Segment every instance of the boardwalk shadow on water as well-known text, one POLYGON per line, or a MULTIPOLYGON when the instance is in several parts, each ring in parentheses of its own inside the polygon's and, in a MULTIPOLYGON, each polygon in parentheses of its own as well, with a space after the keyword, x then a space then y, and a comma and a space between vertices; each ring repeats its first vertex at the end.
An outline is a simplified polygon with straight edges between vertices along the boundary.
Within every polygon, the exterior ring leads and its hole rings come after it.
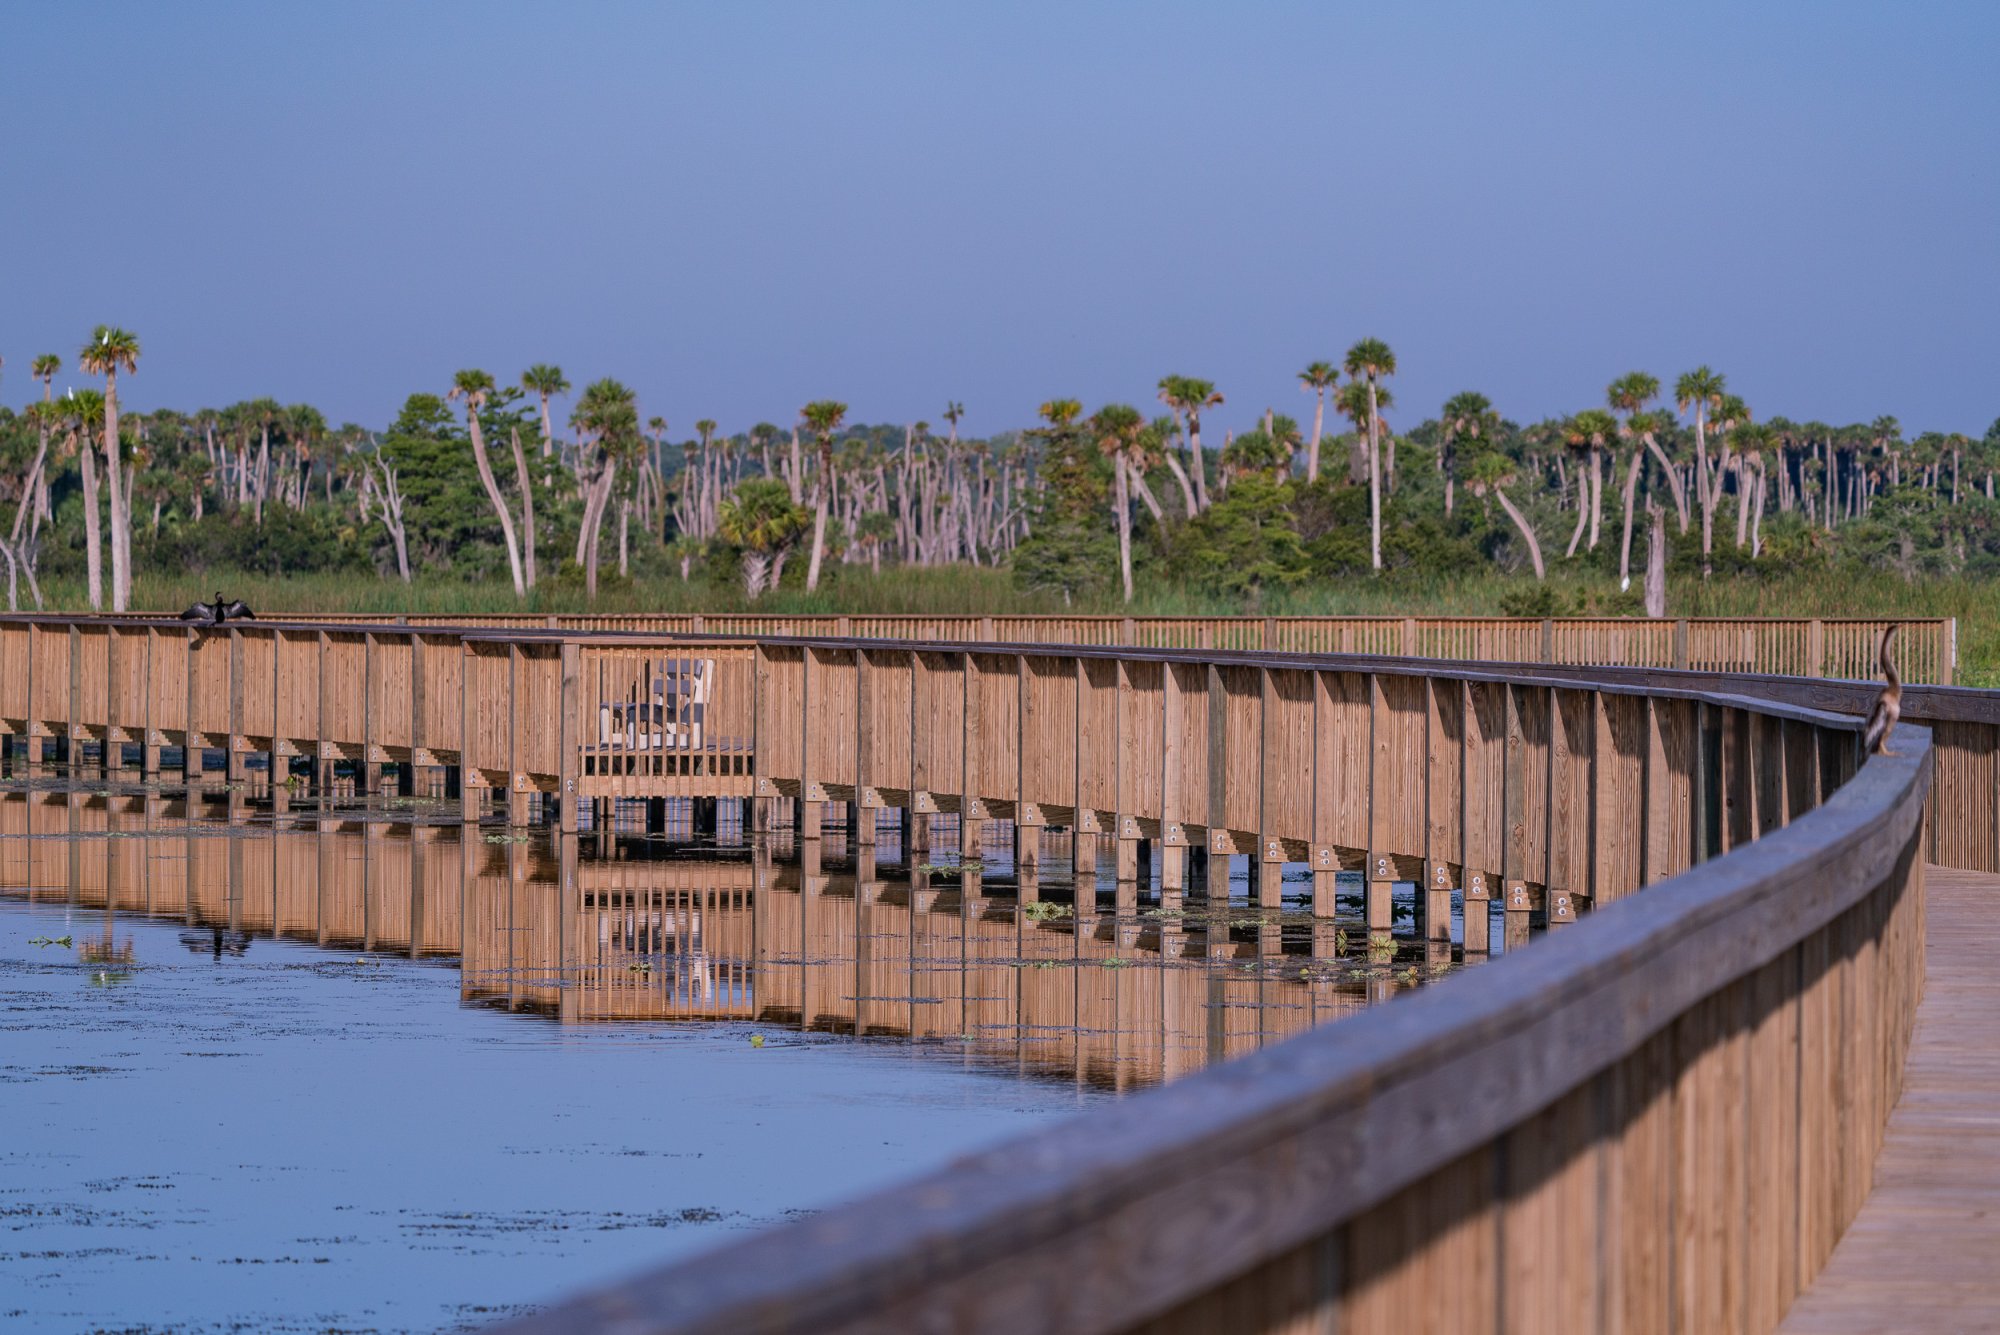
POLYGON ((908 863, 891 828, 872 846, 718 827, 696 839, 680 807, 649 836, 643 819, 569 840, 499 826, 460 828, 454 801, 294 802, 253 782, 204 792, 50 776, 0 785, 1 1119, 11 1126, 0 1195, 0 1312, 10 1329, 445 1329, 476 1325, 593 1281, 843 1200, 1120 1091, 1150 1086, 1337 1018, 1456 967, 1450 942, 1369 944, 1356 884, 1335 924, 1238 900, 1224 907, 1142 886, 1015 871, 1003 839, 975 869, 908 863))

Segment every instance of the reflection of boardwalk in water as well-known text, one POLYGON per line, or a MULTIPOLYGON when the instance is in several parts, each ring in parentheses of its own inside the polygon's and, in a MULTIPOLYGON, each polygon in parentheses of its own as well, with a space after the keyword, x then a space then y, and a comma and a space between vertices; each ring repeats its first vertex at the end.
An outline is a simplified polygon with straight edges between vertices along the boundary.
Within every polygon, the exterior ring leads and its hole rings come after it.
MULTIPOLYGON (((1028 889, 976 875, 925 876, 878 866, 875 847, 822 844, 774 836, 750 844, 666 849, 650 840, 583 841, 610 856, 579 857, 577 841, 536 841, 360 812, 247 816, 241 800, 228 808, 155 795, 49 791, 0 794, 0 893, 181 920, 189 951, 241 953, 260 934, 348 949, 460 960, 466 1001, 575 1023, 729 1021, 916 1042, 935 1057, 1000 1062, 1028 1074, 1121 1089, 1152 1084, 1258 1048, 1392 995, 1451 959, 1446 943, 1406 944, 1397 958, 1315 957, 1312 924, 1240 904, 1216 923, 1181 911, 1178 898, 1142 897, 1131 887, 1078 896, 1061 880, 1028 889)), ((1366 931, 1355 925, 1355 951, 1366 956, 1366 931)))

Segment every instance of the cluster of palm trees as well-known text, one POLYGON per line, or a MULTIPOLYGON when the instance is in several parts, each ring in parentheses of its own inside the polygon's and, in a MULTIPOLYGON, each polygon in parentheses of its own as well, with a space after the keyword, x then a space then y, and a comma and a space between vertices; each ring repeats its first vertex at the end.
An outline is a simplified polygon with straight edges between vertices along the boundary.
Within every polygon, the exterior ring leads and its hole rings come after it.
MULTIPOLYGON (((458 372, 444 400, 463 412, 467 452, 518 597, 538 586, 540 537, 575 522, 573 562, 595 596, 608 517, 615 513, 618 570, 629 574, 634 535, 679 559, 681 577, 721 544, 740 554, 743 583, 753 597, 778 583, 794 550, 805 552, 807 589, 820 587, 830 559, 880 565, 886 554, 907 565, 1002 564, 1027 536, 1045 485, 1037 459, 1055 440, 1084 441, 1106 460, 1122 593, 1132 599, 1135 527, 1146 516, 1163 536, 1206 515, 1242 480, 1367 488, 1369 565, 1382 570, 1384 508, 1397 490, 1397 437, 1386 421, 1397 357, 1382 339, 1362 338, 1339 361, 1311 361, 1297 379, 1314 401, 1310 431, 1267 407, 1257 425, 1204 445, 1204 421, 1226 402, 1214 381, 1172 373, 1157 382, 1158 416, 1115 402, 1086 417, 1080 401, 1056 398, 1041 405, 1042 427, 987 440, 960 438, 961 404, 948 403, 942 437, 923 421, 892 429, 849 426, 847 405, 829 398, 806 403, 789 430, 765 422, 732 436, 705 417, 678 447, 658 415, 642 421, 635 391, 609 377, 583 387, 561 431, 553 404, 573 390, 560 366, 536 363, 505 388, 479 368, 458 372), (1345 478, 1323 478, 1328 404, 1348 423, 1345 478), (538 518, 537 497, 559 504, 538 518)), ((1698 525, 1704 570, 1713 566, 1720 516, 1734 500, 1734 546, 1753 557, 1762 552, 1765 514, 1795 514, 1822 531, 1867 515, 1883 490, 1915 484, 1940 497, 1994 492, 1994 445, 1957 434, 1906 440, 1894 417, 1849 427, 1757 419, 1718 371, 1700 365, 1671 384, 1638 370, 1610 382, 1602 404, 1519 429, 1504 421, 1485 394, 1461 392, 1403 442, 1434 450, 1445 517, 1453 516, 1461 483, 1503 511, 1538 579, 1549 567, 1535 516, 1570 511, 1565 559, 1616 538, 1621 582, 1631 579, 1635 525, 1645 515, 1657 555, 1669 520, 1685 535, 1698 525), (1622 496, 1622 525, 1613 533, 1605 512, 1606 480, 1622 496)), ((297 510, 343 497, 365 532, 380 528, 402 580, 411 580, 410 503, 399 461, 359 426, 332 429, 314 408, 257 398, 221 410, 120 416, 119 382, 139 367, 140 341, 130 331, 99 325, 75 359, 103 388, 53 390, 64 359, 45 353, 29 366, 42 394, 21 416, 34 441, 24 470, 0 479, 0 549, 12 608, 20 580, 40 604, 35 555, 52 513, 51 475, 73 466, 82 502, 83 547, 90 605, 124 611, 132 601, 134 504, 149 504, 155 532, 169 509, 200 521, 212 496, 263 524, 267 504, 297 510)))
POLYGON ((118 373, 136 373, 141 347, 135 334, 115 326, 98 325, 77 356, 82 371, 105 378, 103 392, 67 393, 59 406, 53 395, 53 381, 63 365, 58 354, 40 354, 31 363, 31 374, 43 384, 42 401, 29 408, 39 444, 17 497, 13 521, 0 554, 7 566, 10 608, 16 605, 17 578, 24 572, 39 604, 40 596, 31 561, 23 571, 25 553, 31 549, 41 522, 49 517, 46 470, 52 441, 60 434, 62 455, 79 459, 86 505, 87 574, 91 607, 101 609, 104 599, 103 555, 107 536, 101 530, 98 469, 101 460, 109 515, 112 607, 119 612, 128 608, 132 591, 131 526, 132 475, 122 447, 117 390, 118 373))

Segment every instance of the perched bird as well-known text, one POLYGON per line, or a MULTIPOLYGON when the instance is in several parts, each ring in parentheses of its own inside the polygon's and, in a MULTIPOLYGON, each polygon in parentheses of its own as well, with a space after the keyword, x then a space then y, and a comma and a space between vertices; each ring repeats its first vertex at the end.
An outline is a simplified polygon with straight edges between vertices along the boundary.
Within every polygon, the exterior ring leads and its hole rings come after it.
POLYGON ((1890 645, 1898 626, 1892 622, 1883 633, 1878 653, 1880 667, 1887 683, 1874 702, 1869 713, 1864 734, 1864 754, 1894 755, 1887 747, 1888 737, 1899 719, 1902 685, 1890 652, 1890 645))
POLYGON ((249 607, 239 599, 224 603, 221 592, 217 591, 213 604, 198 601, 179 616, 180 620, 204 624, 219 625, 232 620, 255 619, 255 615, 249 607))

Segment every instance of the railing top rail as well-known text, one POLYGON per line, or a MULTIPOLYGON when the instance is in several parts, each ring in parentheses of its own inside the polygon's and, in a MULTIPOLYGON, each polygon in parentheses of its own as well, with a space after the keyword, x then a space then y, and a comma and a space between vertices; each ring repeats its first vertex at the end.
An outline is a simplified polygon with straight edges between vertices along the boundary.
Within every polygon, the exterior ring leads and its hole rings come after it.
POLYGON ((915 1182, 504 1326, 515 1333, 666 1326, 681 1332, 829 1329, 887 1311, 958 1317, 956 1328, 1102 1331, 1127 1327, 1329 1230, 1483 1144, 1631 1053, 1694 1005, 1806 939, 1891 876, 1912 847, 1932 769, 1929 730, 1899 731, 1896 754, 1873 756, 1821 806, 1737 849, 1594 913, 1556 939, 1400 1000, 1095 1112, 1088 1138, 1059 1127, 977 1154, 915 1182), (1036 1258, 1055 1258, 1089 1284, 1054 1284, 1036 1258), (1219 1246, 1215 1218, 1238 1221, 1219 1246))
MULTIPOLYGON (((694 642, 717 645, 765 645, 901 652, 1058 657, 1380 673, 1557 687, 1689 699, 1731 695, 1738 706, 1833 726, 1853 726, 1853 719, 1834 716, 1865 713, 1880 686, 1873 682, 1689 669, 1470 660, 1406 656, 1051 643, 1043 641, 888 639, 852 636, 766 635, 504 626, 256 620, 215 627, 181 620, 32 613, 0 616, 0 623, 139 625, 206 633, 222 630, 452 638, 477 643, 667 646, 694 642)), ((1929 719, 2000 724, 2000 691, 1963 687, 1907 684, 1904 689, 1904 713, 1929 719)))

